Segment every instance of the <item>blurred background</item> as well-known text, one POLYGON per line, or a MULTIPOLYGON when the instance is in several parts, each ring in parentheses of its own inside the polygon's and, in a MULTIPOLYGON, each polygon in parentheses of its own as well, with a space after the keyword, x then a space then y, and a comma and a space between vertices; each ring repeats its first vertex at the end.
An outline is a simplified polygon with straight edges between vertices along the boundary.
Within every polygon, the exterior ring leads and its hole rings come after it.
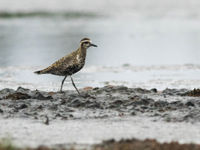
MULTIPOLYGON (((0 0, 0 88, 15 88, 21 86, 33 89, 48 90, 58 90, 62 79, 63 78, 49 75, 38 76, 32 73, 34 71, 46 67, 61 57, 77 49, 82 38, 87 37, 91 38, 93 42, 98 45, 98 48, 89 48, 85 68, 74 76, 78 87, 82 88, 86 86, 123 85, 131 87, 156 88, 161 89, 168 88, 192 88, 199 87, 200 82, 200 1, 198 0, 129 0, 124 1, 120 0, 103 0, 99 1, 89 0, 58 0, 54 1, 44 0, 0 0)), ((65 85, 64 89, 73 89, 69 79, 65 85)))

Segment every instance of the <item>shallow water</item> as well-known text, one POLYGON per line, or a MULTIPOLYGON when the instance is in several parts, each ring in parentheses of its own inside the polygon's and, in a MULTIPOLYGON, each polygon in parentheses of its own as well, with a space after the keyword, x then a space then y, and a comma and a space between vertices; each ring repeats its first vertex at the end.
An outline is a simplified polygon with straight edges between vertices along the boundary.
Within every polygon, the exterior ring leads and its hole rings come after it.
MULTIPOLYGON (((166 88, 186 88, 188 89, 199 88, 200 80, 200 65, 177 65, 155 66, 135 66, 124 66, 114 67, 98 66, 94 66, 86 67, 81 71, 74 76, 75 83, 79 88, 90 87, 101 87, 107 85, 124 85, 130 87, 138 87, 150 89, 153 88, 157 88, 158 90, 162 90, 166 88)), ((58 91, 61 83, 62 77, 58 77, 50 75, 36 75, 32 72, 42 67, 13 67, 0 67, 0 88, 13 88, 15 89, 20 86, 31 89, 35 89, 51 91, 58 91)), ((69 78, 67 78, 64 86, 64 90, 74 89, 69 78)))
MULTIPOLYGON (((173 88, 198 88, 199 82, 200 46, 200 23, 199 19, 200 15, 199 8, 200 2, 197 0, 187 1, 171 0, 163 2, 156 0, 152 0, 148 2, 139 0, 133 1, 129 0, 125 3, 120 1, 109 1, 104 0, 99 2, 93 1, 81 1, 75 2, 71 0, 66 1, 60 0, 53 2, 48 2, 48 6, 46 5, 47 1, 18 1, 2 0, 0 4, 0 88, 11 87, 15 88, 21 86, 34 89, 58 90, 62 78, 48 75, 40 76, 36 76, 31 72, 46 67, 61 57, 69 53, 77 48, 79 43, 80 39, 87 36, 91 38, 98 48, 89 48, 87 57, 86 69, 74 76, 78 87, 91 86, 102 86, 106 84, 110 84, 119 85, 123 84, 132 87, 139 87, 163 89, 168 87, 173 88), (134 67, 123 67, 123 64, 129 64, 134 67), (185 64, 195 64, 193 65, 183 65, 185 64), (156 67, 163 69, 155 69, 156 67)), ((72 89, 71 84, 67 84, 65 89, 72 89)))
POLYGON ((190 123, 168 123, 160 121, 155 122, 151 119, 143 117, 130 117, 126 118, 121 118, 99 119, 78 120, 60 121, 51 122, 51 125, 48 126, 36 121, 30 121, 22 119, 8 119, 0 120, 0 124, 3 126, 0 129, 1 136, 9 137, 16 145, 21 146, 28 146, 35 147, 39 145, 44 145, 55 146, 71 144, 76 143, 85 146, 92 144, 102 143, 102 140, 107 140, 113 138, 119 140, 122 138, 129 138, 136 137, 139 139, 154 138, 161 142, 179 141, 181 143, 189 143, 193 142, 196 143, 200 143, 200 134, 199 123, 192 124, 190 123), (13 121, 15 122, 13 125, 13 121))
POLYGON ((87 1, 87 5, 83 5, 85 1, 74 2, 71 0, 66 1, 60 0, 53 2, 48 2, 48 7, 44 4, 48 1, 36 1, 31 0, 27 1, 14 2, 3 0, 0 3, 0 46, 1 48, 0 53, 1 57, 0 66, 27 65, 33 66, 38 65, 47 66, 57 59, 77 48, 79 43, 80 39, 86 36, 90 37, 99 47, 90 49, 88 53, 87 65, 106 65, 115 66, 127 63, 134 65, 186 64, 190 63, 195 64, 200 64, 199 40, 200 38, 200 23, 199 19, 200 15, 199 8, 200 2, 197 0, 193 0, 188 3, 187 0, 182 1, 176 0, 170 0, 162 3, 157 0, 152 0, 148 2, 139 0, 133 1, 129 0, 125 3, 121 2, 109 1, 104 0, 100 2, 92 1, 87 1), (3 14, 8 13, 7 16, 3 14))

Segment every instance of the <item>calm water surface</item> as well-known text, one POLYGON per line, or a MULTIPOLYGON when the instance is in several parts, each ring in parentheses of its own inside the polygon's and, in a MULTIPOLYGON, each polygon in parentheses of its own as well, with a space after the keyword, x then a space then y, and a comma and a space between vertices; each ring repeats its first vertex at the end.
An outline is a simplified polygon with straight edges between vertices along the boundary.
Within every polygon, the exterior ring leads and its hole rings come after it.
MULTIPOLYGON (((36 88, 48 90, 56 90, 60 83, 61 78, 49 75, 39 76, 34 75, 32 72, 38 69, 44 68, 63 56, 78 48, 80 39, 84 37, 90 37, 94 43, 98 45, 98 48, 89 48, 85 70, 75 75, 76 80, 79 87, 90 86, 102 86, 108 84, 122 84, 133 87, 137 86, 149 88, 155 87, 162 89, 168 87, 184 87, 189 88, 198 87, 200 80, 200 71, 198 65, 200 65, 200 13, 199 9, 200 3, 198 0, 193 0, 189 2, 187 0, 179 1, 180 0, 160 2, 158 0, 142 1, 137 0, 133 1, 129 0, 125 3, 121 1, 108 1, 104 0, 99 2, 90 0, 89 1, 79 0, 75 2, 71 0, 59 0, 55 2, 50 2, 46 0, 41 1, 25 0, 20 1, 2 0, 0 3, 0 88, 23 86, 30 88, 36 88), (137 72, 132 69, 127 69, 124 64, 140 68, 137 72), (155 66, 160 67, 165 66, 163 70, 153 69, 148 69, 155 66), (192 68, 186 68, 189 64, 194 64, 192 68), (170 67, 178 68, 172 71, 170 67), (145 66, 150 66, 146 71, 145 66), (116 68, 105 68, 107 66, 116 68), (100 68, 104 68, 103 73, 100 68)), ((66 88, 71 88, 71 83, 66 88)))

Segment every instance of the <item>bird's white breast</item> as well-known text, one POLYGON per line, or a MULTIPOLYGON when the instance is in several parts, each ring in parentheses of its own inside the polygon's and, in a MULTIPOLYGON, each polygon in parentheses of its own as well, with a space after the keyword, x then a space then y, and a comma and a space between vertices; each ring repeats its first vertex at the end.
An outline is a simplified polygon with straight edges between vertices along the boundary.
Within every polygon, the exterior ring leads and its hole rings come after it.
POLYGON ((77 62, 81 62, 81 58, 79 53, 76 57, 77 61, 77 62))

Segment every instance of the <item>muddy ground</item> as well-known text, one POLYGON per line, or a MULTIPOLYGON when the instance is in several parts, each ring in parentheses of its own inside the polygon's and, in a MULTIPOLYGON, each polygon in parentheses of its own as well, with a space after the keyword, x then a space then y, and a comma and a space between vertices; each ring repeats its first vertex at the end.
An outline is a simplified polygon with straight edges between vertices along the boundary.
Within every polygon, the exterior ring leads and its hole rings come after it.
MULTIPOLYGON (((122 140, 118 141, 112 140, 105 141, 100 144, 96 145, 94 145, 89 149, 92 150, 200 150, 200 145, 196 144, 179 144, 178 142, 164 143, 160 143, 155 140, 148 139, 146 140, 129 139, 127 140, 122 140)), ((50 148, 45 146, 40 146, 37 148, 26 148, 22 149, 15 147, 12 145, 0 145, 0 150, 57 150, 60 148, 50 148)), ((73 148, 66 149, 64 148, 61 148, 59 149, 66 150, 77 150, 73 148)))
MULTIPOLYGON (((101 88, 94 88, 88 87, 80 90, 81 92, 81 96, 74 91, 66 91, 62 93, 58 92, 47 92, 35 90, 34 91, 20 87, 16 90, 10 89, 4 89, 0 91, 0 116, 4 121, 9 119, 14 120, 19 119, 36 121, 46 127, 52 125, 58 127, 55 123, 59 124, 60 121, 67 121, 71 130, 69 120, 81 120, 84 124, 84 120, 108 120, 111 118, 123 118, 138 117, 150 118, 155 122, 160 121, 172 123, 174 124, 183 122, 191 124, 196 123, 197 127, 200 120, 200 90, 198 89, 191 90, 185 89, 166 89, 162 91, 155 89, 148 90, 139 88, 129 88, 122 86, 106 86, 101 88)), ((195 150, 200 149, 199 144, 180 144, 176 142, 166 143, 160 143, 155 140, 146 140, 128 139, 126 140, 121 140, 117 142, 114 140, 108 140, 99 144, 91 144, 89 149, 100 150, 108 150, 112 149, 117 150, 127 150, 131 149, 144 150, 142 149, 151 150, 168 150, 172 149, 176 150, 180 149, 189 150, 195 150)), ((59 145, 51 147, 52 142, 50 145, 41 146, 33 149, 44 150, 48 150, 53 148, 60 149, 59 145)), ((28 128, 31 122, 27 127, 23 128, 16 134, 14 139, 18 139, 21 133, 28 134, 25 132, 20 132, 28 128)), ((85 128, 80 128, 77 125, 77 130, 74 126, 75 132, 70 133, 64 130, 70 136, 79 136, 73 133, 85 128)), ((68 148, 67 143, 60 143, 65 145, 63 149, 68 148)), ((6 150, 11 148, 1 147, 0 145, 0 149, 6 150)), ((34 132, 30 128, 27 132, 34 132)), ((9 131, 10 130, 5 128, 5 123, 3 128, 9 131)), ((11 127, 12 131, 18 132, 11 127)), ((15 128, 19 128, 19 123, 15 128)), ((138 126, 135 122, 133 125, 138 126)), ((101 131, 105 131, 103 127, 101 131)), ((136 133, 134 138, 137 138, 136 133)), ((173 136, 176 137, 177 133, 173 136)), ((61 134, 55 134, 57 136, 61 134)), ((64 133, 63 136, 67 136, 64 133)), ((37 135, 36 138, 40 138, 37 135)), ((31 126, 37 125, 35 124, 31 126)))
POLYGON ((88 87, 81 90, 81 97, 74 91, 66 91, 62 93, 56 92, 46 92, 37 90, 33 91, 20 87, 16 90, 10 89, 4 89, 0 91, 0 115, 4 118, 23 118, 47 120, 44 122, 48 124, 57 119, 63 120, 74 119, 103 118, 119 116, 121 117, 128 116, 144 115, 150 117, 154 117, 156 121, 157 119, 161 119, 168 122, 199 122, 200 120, 200 90, 196 89, 192 91, 185 89, 166 89, 162 91, 158 91, 155 89, 148 90, 139 88, 129 88, 122 86, 107 86, 100 88, 92 88, 88 87))

